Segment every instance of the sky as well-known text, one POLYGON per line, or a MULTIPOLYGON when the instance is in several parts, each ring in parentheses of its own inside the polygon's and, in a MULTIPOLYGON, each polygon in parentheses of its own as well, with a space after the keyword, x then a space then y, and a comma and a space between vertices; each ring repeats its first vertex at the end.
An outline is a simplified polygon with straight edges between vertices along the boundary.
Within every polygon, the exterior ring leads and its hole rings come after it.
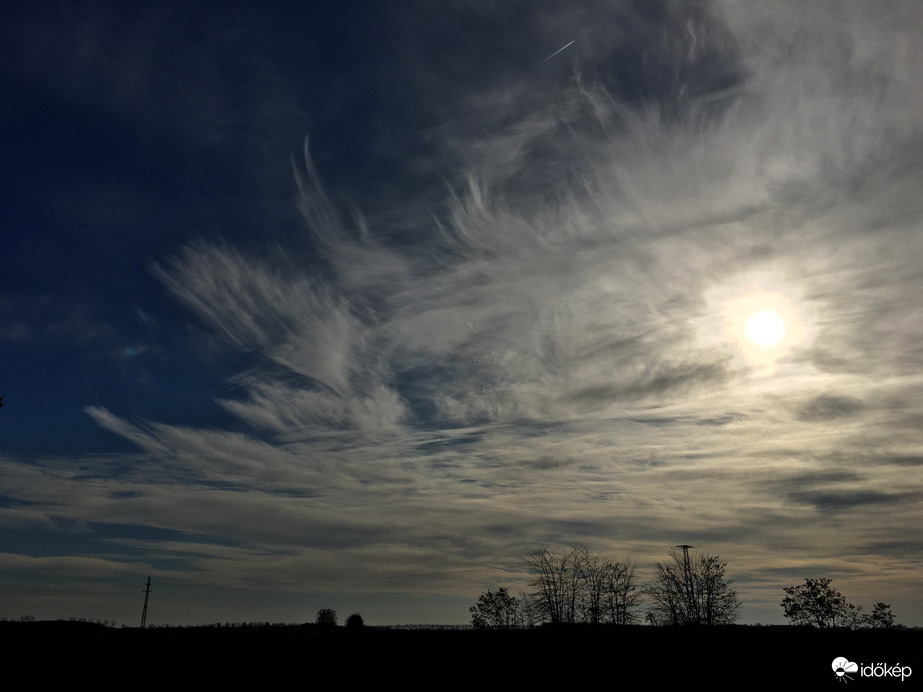
POLYGON ((106 2, 5 3, 0 11, 0 235, 0 617, 80 618, 138 624, 147 576, 152 579, 148 624, 312 621, 319 608, 361 613, 367 624, 468 623, 468 607, 488 588, 529 589, 523 560, 533 548, 576 545, 635 564, 642 583, 679 543, 721 556, 743 602, 741 623, 782 624, 782 588, 825 576, 854 604, 888 602, 901 625, 923 625, 923 312, 923 43, 923 4, 882 0, 743 2, 402 0, 388 3, 106 2))

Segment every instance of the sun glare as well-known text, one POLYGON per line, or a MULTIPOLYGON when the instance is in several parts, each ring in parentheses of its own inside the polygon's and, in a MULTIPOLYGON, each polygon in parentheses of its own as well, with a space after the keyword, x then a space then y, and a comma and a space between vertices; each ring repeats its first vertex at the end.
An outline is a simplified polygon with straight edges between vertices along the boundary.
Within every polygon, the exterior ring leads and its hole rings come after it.
POLYGON ((770 373, 776 370, 777 365, 793 351, 809 343, 812 320, 807 317, 805 301, 782 281, 767 274, 745 276, 715 287, 707 294, 707 308, 701 324, 701 334, 704 341, 714 347, 735 352, 748 364, 763 373, 770 373))

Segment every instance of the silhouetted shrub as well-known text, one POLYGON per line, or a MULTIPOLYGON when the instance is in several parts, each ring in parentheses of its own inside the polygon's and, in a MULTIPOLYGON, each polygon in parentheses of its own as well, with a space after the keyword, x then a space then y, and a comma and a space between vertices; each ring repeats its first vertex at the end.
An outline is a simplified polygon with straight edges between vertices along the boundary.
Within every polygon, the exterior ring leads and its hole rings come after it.
POLYGON ((505 587, 500 587, 496 592, 488 591, 481 594, 475 606, 468 609, 471 614, 472 626, 476 629, 512 629, 520 627, 519 600, 510 595, 505 587))
POLYGON ((316 624, 319 628, 327 630, 335 628, 337 625, 337 619, 336 610, 325 608, 318 611, 316 619, 316 624))
POLYGON ((873 612, 869 614, 862 613, 862 607, 847 602, 846 598, 837 590, 830 586, 832 580, 828 578, 805 578, 805 584, 783 588, 786 596, 781 603, 785 617, 797 625, 806 625, 820 628, 843 627, 850 629, 868 628, 892 628, 894 617, 889 605, 881 602, 875 604, 873 612))
POLYGON ((345 625, 347 629, 353 631, 362 629, 364 625, 363 617, 358 613, 352 613, 347 619, 345 625))

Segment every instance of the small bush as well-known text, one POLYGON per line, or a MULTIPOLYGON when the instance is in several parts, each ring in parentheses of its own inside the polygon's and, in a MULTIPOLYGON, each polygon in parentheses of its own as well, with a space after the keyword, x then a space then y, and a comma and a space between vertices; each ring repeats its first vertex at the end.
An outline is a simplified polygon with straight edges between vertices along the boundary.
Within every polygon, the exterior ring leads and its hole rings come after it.
POLYGON ((337 625, 337 619, 336 610, 325 608, 318 611, 316 619, 316 624, 319 628, 327 630, 328 629, 334 629, 337 625))

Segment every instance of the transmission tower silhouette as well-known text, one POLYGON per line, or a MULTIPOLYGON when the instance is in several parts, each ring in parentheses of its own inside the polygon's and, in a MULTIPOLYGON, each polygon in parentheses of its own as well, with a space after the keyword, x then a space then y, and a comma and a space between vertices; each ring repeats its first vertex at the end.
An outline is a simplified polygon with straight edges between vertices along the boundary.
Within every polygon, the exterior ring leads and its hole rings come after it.
POLYGON ((684 556, 684 569, 688 574, 690 566, 689 559, 688 550, 696 546, 686 544, 675 546, 675 547, 683 550, 684 556))
POLYGON ((689 558, 689 549, 696 547, 686 544, 675 546, 683 551, 683 566, 686 606, 688 611, 687 615, 687 619, 691 619, 698 624, 697 601, 692 577, 691 566, 689 558))
POLYGON ((149 596, 151 589, 151 580, 148 576, 145 591, 145 595, 140 627, 145 629, 148 604, 149 596))

